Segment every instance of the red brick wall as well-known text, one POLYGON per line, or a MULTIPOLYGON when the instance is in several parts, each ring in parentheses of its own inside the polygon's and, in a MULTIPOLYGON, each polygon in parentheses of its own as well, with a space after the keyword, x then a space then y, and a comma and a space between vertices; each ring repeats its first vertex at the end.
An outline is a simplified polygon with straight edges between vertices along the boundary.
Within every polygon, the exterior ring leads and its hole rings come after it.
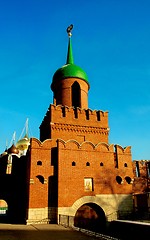
MULTIPOLYGON (((54 102, 61 105, 51 104, 46 114, 40 127, 40 138, 42 141, 48 138, 53 139, 46 150, 43 145, 35 143, 31 145, 31 156, 32 160, 31 167, 32 165, 31 172, 34 178, 38 171, 36 165, 36 159, 38 155, 41 158, 46 168, 45 170, 41 168, 41 174, 47 177, 51 174, 52 176, 52 167, 46 164, 50 159, 50 152, 53 144, 57 141, 58 157, 58 173, 56 170, 55 175, 58 174, 58 204, 59 207, 71 206, 76 200, 84 196, 102 194, 130 194, 132 191, 132 183, 128 183, 126 180, 126 176, 131 180, 133 179, 133 175, 131 155, 130 146, 124 149, 120 146, 108 145, 109 126, 108 125, 108 112, 98 111, 93 111, 88 108, 88 84, 84 81, 80 79, 69 78, 58 82, 55 86, 54 102), (72 107, 71 91, 71 87, 75 80, 80 84, 81 90, 81 108, 76 108, 72 107), (93 191, 89 192, 85 192, 84 185, 84 178, 93 178, 93 191), (121 184, 116 181, 117 175, 122 180, 121 184), (88 161, 91 166, 85 166, 88 161), (76 166, 72 166, 72 162, 75 162, 76 166), (104 166, 99 166, 101 162, 104 166), (74 138, 74 141, 69 140, 74 138)), ((35 184, 31 185, 31 206, 41 206, 41 200, 37 200, 34 203, 34 198, 37 198, 36 193, 38 188, 40 190, 39 194, 44 196, 42 206, 46 206, 48 199, 48 193, 46 185, 40 187, 35 180, 35 184)))
POLYGON ((42 143, 39 140, 31 138, 31 147, 30 145, 31 150, 30 155, 31 153, 30 164, 30 177, 29 196, 29 208, 37 208, 48 207, 48 178, 53 175, 53 166, 51 166, 51 148, 57 143, 53 143, 50 139, 42 143), (44 183, 41 183, 37 177, 35 177, 39 175, 41 176, 45 179, 44 183), (41 161, 43 165, 37 165, 37 161, 41 161))
MULTIPOLYGON (((79 142, 70 140, 66 143, 62 140, 57 140, 57 146, 55 141, 49 139, 42 143, 36 139, 31 139, 31 156, 30 179, 31 179, 29 197, 29 208, 37 208, 48 207, 48 191, 49 185, 48 178, 54 175, 55 170, 55 176, 58 174, 58 206, 61 207, 70 206, 78 199, 84 196, 102 194, 127 194, 132 192, 132 184, 128 184, 125 180, 125 177, 133 178, 132 164, 131 157, 130 146, 125 149, 117 145, 115 150, 113 145, 109 145, 105 143, 100 143, 96 145, 91 142, 83 142, 81 145, 79 142), (54 147, 58 149, 58 173, 56 168, 54 171, 52 160, 51 151, 54 147), (84 178, 93 178, 93 191, 89 192, 84 190, 84 178), (46 181, 43 185, 36 176, 42 175, 46 181), (122 184, 118 184, 116 180, 116 176, 120 176, 123 180, 122 184), (37 165, 37 161, 42 161, 42 166, 37 165), (117 155, 118 167, 116 167, 116 153, 117 155), (88 161, 91 166, 85 166, 88 161), (72 162, 75 162, 76 166, 72 166, 72 162), (102 162, 103 166, 100 166, 102 162)), ((52 194, 51 198, 57 198, 52 194)), ((57 158, 54 159, 57 163, 57 158)))
POLYGON ((128 194, 132 192, 132 184, 128 184, 125 180, 125 176, 129 176, 132 180, 133 176, 131 157, 130 149, 123 150, 118 153, 119 163, 119 167, 115 169, 114 154, 114 150, 113 145, 108 146, 107 144, 100 144, 96 147, 90 143, 85 143, 80 146, 76 141, 69 141, 66 145, 61 139, 58 143, 58 203, 59 207, 71 206, 76 200, 84 196, 90 195, 91 196, 98 194, 128 194), (93 192, 84 192, 84 178, 93 178, 93 192), (116 180, 116 176, 121 176, 123 180, 123 184, 118 184, 116 180), (86 162, 90 162, 90 166, 86 166, 86 162), (72 166, 73 160, 76 164, 76 166, 72 166), (127 167, 123 167, 125 163, 127 163, 127 167), (102 161, 103 166, 99 166, 102 161))

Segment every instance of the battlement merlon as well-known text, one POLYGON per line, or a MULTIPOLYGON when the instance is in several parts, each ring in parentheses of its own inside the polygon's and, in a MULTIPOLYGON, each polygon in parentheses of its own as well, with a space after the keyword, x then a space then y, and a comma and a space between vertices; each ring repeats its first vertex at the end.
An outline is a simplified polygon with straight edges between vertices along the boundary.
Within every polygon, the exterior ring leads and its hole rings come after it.
POLYGON ((69 124, 86 126, 95 127, 105 128, 108 129, 108 113, 107 111, 105 112, 98 110, 85 109, 70 107, 59 105, 53 105, 51 104, 49 108, 49 110, 47 114, 48 118, 51 116, 50 121, 52 123, 60 123, 64 124, 65 123, 69 124))
POLYGON ((75 139, 80 142, 85 141, 85 140, 92 141, 96 144, 98 142, 104 142, 108 143, 109 128, 108 125, 108 112, 99 111, 95 110, 93 111, 90 109, 84 109, 71 107, 60 105, 55 105, 51 104, 40 126, 40 140, 43 141, 46 139, 51 138, 56 139, 61 138, 65 140, 67 140, 71 138, 75 139))

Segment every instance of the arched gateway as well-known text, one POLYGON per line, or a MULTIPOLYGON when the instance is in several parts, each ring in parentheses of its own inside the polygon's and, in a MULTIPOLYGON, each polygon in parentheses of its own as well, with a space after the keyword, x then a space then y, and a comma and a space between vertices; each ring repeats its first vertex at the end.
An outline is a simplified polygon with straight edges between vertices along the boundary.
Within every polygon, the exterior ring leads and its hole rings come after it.
POLYGON ((105 214, 102 208, 96 204, 94 203, 87 203, 83 205, 77 210, 77 211, 74 218, 74 226, 81 228, 86 229, 97 232, 102 232, 105 230, 106 224, 106 219, 105 214))
POLYGON ((8 204, 7 203, 4 199, 0 199, 0 222, 4 222, 2 223, 7 222, 8 216, 8 204))

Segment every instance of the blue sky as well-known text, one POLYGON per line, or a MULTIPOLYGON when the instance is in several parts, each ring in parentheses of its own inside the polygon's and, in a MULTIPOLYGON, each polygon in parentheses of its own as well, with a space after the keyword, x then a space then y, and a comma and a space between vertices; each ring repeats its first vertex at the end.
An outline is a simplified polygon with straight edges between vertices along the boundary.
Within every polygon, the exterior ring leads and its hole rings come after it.
POLYGON ((84 69, 88 75, 89 81, 91 87, 89 93, 89 108, 98 110, 109 111, 109 125, 110 129, 109 142, 120 145, 123 147, 131 145, 132 150, 133 159, 150 159, 150 44, 150 0, 143 0, 73 0, 69 1, 65 0, 12 0, 0 0, 0 81, 1 85, 0 102, 0 152, 5 151, 6 141, 10 144, 14 131, 16 131, 16 140, 18 140, 23 129, 26 119, 29 118, 29 130, 30 136, 39 137, 39 127, 50 103, 54 102, 50 85, 54 72, 66 62, 68 38, 66 33, 66 29, 70 24, 74 25, 72 40, 74 59, 75 63, 84 69))

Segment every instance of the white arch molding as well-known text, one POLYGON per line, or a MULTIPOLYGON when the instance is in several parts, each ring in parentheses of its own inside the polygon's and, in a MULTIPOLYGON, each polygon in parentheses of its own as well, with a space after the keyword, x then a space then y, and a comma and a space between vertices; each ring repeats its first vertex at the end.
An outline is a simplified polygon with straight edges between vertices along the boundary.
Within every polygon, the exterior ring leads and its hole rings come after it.
POLYGON ((90 203, 93 203, 97 205, 104 211, 105 215, 108 220, 116 220, 117 218, 117 213, 120 206, 120 205, 122 206, 122 210, 125 210, 128 206, 128 209, 132 209, 132 195, 130 194, 99 194, 101 195, 91 196, 86 196, 82 197, 75 201, 71 207, 59 207, 58 210, 58 218, 59 216, 60 215, 75 216, 75 215, 77 211, 82 205, 90 203))

